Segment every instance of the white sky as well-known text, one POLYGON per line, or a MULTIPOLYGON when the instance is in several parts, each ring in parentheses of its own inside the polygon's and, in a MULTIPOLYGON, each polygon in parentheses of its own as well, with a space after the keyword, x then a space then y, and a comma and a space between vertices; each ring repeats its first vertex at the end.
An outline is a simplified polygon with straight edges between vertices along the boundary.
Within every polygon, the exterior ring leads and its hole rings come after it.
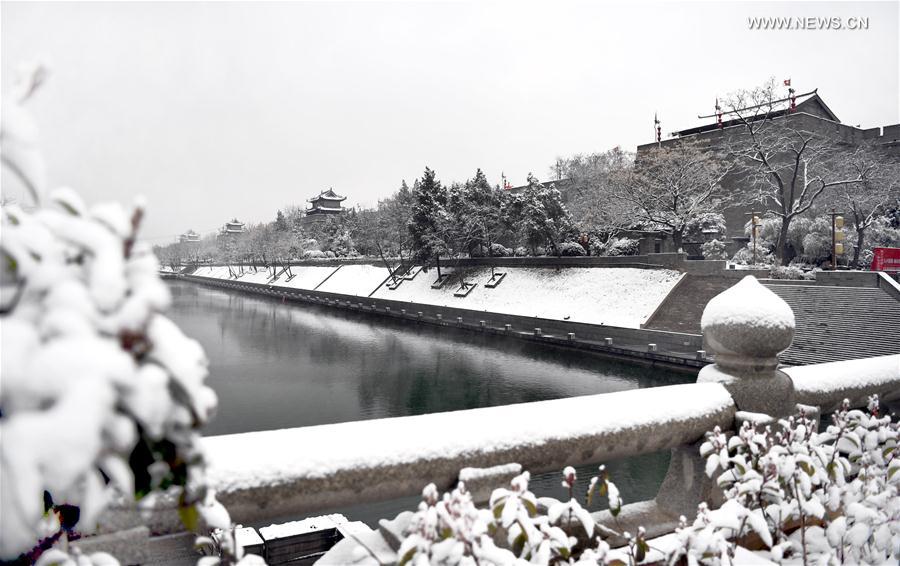
POLYGON ((145 195, 151 204, 144 235, 162 244, 189 228, 208 233, 233 216, 252 222, 271 220, 279 207, 298 203, 330 186, 349 197, 347 204, 371 205, 431 166, 443 181, 464 180, 481 167, 495 184, 503 170, 513 184, 521 184, 530 170, 545 180, 556 156, 605 150, 617 145, 629 149, 652 140, 654 110, 659 113, 664 133, 694 125, 698 115, 711 113, 715 97, 774 78, 791 78, 799 93, 815 88, 843 122, 868 127, 900 122, 898 70, 898 3, 580 2, 380 2, 282 3, 2 3, 2 92, 7 93, 20 62, 44 60, 53 74, 30 105, 39 125, 51 185, 71 184, 91 202, 145 195), (748 16, 869 17, 868 31, 750 31, 748 16))

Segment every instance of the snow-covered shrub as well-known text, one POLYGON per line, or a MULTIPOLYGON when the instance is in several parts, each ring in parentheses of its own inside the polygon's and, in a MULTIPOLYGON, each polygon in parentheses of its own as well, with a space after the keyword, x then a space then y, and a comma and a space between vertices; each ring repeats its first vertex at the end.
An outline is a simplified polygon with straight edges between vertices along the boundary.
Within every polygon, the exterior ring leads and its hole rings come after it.
POLYGON ((795 265, 790 265, 788 266, 775 266, 771 268, 769 276, 773 279, 794 280, 801 280, 805 279, 805 274, 802 269, 795 265))
MULTIPOLYGON (((206 383, 207 363, 202 347, 162 314, 170 302, 168 289, 158 276, 158 263, 149 246, 137 240, 145 208, 140 202, 128 210, 115 202, 89 206, 70 188, 55 189, 42 207, 42 188, 34 160, 14 161, 30 154, 18 145, 32 138, 30 118, 21 107, 5 100, 1 133, 4 163, 19 180, 30 187, 35 206, 30 211, 12 203, 2 206, 0 297, 3 334, 0 361, 3 385, 0 401, 0 478, 0 560, 34 561, 55 542, 94 529, 103 510, 114 497, 134 501, 164 490, 178 498, 181 517, 188 529, 231 527, 229 515, 206 486, 204 456, 199 444, 201 428, 213 414, 218 400, 206 383)), ((101 554, 76 557, 79 564, 115 564, 114 558, 101 554)), ((68 563, 64 550, 52 549, 42 563, 68 563)), ((237 548, 229 556, 237 561, 242 553, 237 548)))
POLYGON ((630 238, 624 237, 622 238, 613 238, 608 241, 606 246, 604 255, 611 256, 625 256, 638 255, 639 251, 639 240, 630 238))
POLYGON ((322 259, 326 257, 325 253, 321 251, 317 250, 308 250, 302 254, 302 259, 322 259))
MULTIPOLYGON (((516 563, 551 564, 573 563, 580 558, 587 564, 607 564, 608 545, 600 535, 623 535, 610 528, 599 528, 591 515, 574 497, 575 470, 568 466, 563 472, 563 486, 569 489, 569 500, 564 502, 549 498, 538 498, 528 490, 529 473, 525 472, 512 479, 509 489, 501 488, 493 491, 487 509, 478 509, 462 481, 452 492, 441 495, 432 483, 423 490, 423 499, 407 526, 398 551, 399 564, 486 564, 509 565, 516 563)), ((592 478, 587 494, 587 504, 594 496, 607 497, 611 513, 617 515, 622 505, 618 490, 601 465, 601 475, 592 478)), ((633 560, 639 561, 648 549, 642 532, 632 538, 633 548, 628 549, 633 560)))
POLYGON ((605 255, 606 247, 606 242, 605 242, 596 236, 590 236, 588 248, 589 246, 590 255, 594 256, 598 256, 605 255))
POLYGON ((529 255, 529 252, 527 248, 523 246, 518 246, 520 247, 515 248, 514 253, 515 257, 525 257, 529 255))
POLYGON ((708 260, 721 260, 728 259, 728 256, 726 248, 726 243, 715 239, 701 244, 701 252, 704 258, 708 260))
MULTIPOLYGON (((881 413, 877 397, 871 398, 868 411, 849 410, 846 400, 825 432, 816 434, 816 422, 802 415, 781 420, 776 427, 755 428, 747 421, 734 436, 715 428, 700 448, 707 460, 705 472, 724 490, 725 502, 716 510, 702 503, 692 524, 683 517, 674 537, 680 542, 668 552, 666 564, 733 564, 737 547, 755 551, 761 558, 784 564, 896 564, 900 556, 900 489, 900 425, 881 413)), ((528 471, 514 478, 508 489, 495 489, 486 509, 477 508, 463 483, 442 497, 432 483, 423 492, 423 501, 406 526, 398 551, 399 564, 618 564, 638 564, 650 549, 643 528, 634 535, 616 530, 616 525, 599 524, 587 510, 594 496, 606 497, 613 518, 619 514, 623 501, 601 465, 601 474, 590 481, 584 508, 574 497, 575 470, 565 468, 562 485, 570 491, 568 501, 537 497, 528 490, 528 471), (611 535, 625 541, 625 547, 611 551, 606 540, 611 535)))
POLYGON ((775 260, 773 252, 774 248, 774 244, 765 240, 759 239, 757 242, 756 253, 754 262, 753 244, 751 242, 736 252, 732 258, 732 262, 741 265, 752 265, 769 266, 774 264, 775 260))
POLYGON ((717 237, 726 235, 726 222, 723 214, 716 212, 706 212, 690 219, 685 228, 683 236, 686 241, 704 242, 717 237))
POLYGON ((513 250, 498 243, 493 243, 488 250, 488 248, 482 245, 476 246, 472 249, 469 255, 474 258, 483 257, 509 257, 513 255, 513 250))
POLYGON ((334 251, 329 250, 324 252, 324 258, 329 259, 333 259, 337 257, 334 251))
POLYGON ((557 252, 561 256, 583 256, 587 255, 585 248, 580 243, 574 242, 564 242, 559 244, 557 252))
POLYGON ((495 243, 490 246, 491 257, 511 257, 513 254, 513 250, 499 243, 495 243))
POLYGON ((727 502, 715 512, 701 504, 696 520, 689 527, 684 519, 677 533, 681 545, 670 558, 671 563, 685 557, 689 563, 720 564, 729 563, 738 544, 755 536, 765 547, 759 554, 778 563, 805 564, 896 564, 900 558, 900 456, 897 445, 900 438, 900 427, 890 416, 882 415, 877 397, 872 397, 867 411, 851 410, 846 400, 824 433, 816 433, 816 422, 801 415, 780 421, 777 426, 758 430, 746 422, 736 435, 728 437, 719 428, 709 434, 700 451, 707 458, 706 473, 711 477, 717 474, 717 483, 724 490, 727 502))

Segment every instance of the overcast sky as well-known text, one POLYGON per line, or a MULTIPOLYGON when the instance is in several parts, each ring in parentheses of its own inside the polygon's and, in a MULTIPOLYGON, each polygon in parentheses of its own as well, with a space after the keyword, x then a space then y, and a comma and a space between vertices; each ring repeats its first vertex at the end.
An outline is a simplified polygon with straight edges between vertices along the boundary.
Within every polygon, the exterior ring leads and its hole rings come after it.
POLYGON ((151 203, 144 234, 155 243, 167 242, 186 229, 209 232, 234 216, 249 222, 269 221, 282 206, 299 204, 328 186, 349 197, 347 204, 371 205, 431 166, 443 181, 464 180, 481 167, 495 184, 503 170, 513 184, 521 184, 530 170, 544 180, 555 157, 620 147, 629 149, 652 140, 654 111, 667 132, 697 124, 697 114, 710 114, 716 97, 775 78, 791 78, 799 93, 815 88, 844 123, 869 127, 900 122, 898 70, 898 3, 674 2, 583 3, 555 1, 535 4, 490 2, 118 3, 2 3, 2 91, 8 93, 15 69, 24 61, 43 60, 52 71, 49 80, 29 105, 40 128, 51 185, 73 185, 91 202, 145 195, 151 203), (868 17, 868 31, 760 31, 747 29, 749 16, 868 17))

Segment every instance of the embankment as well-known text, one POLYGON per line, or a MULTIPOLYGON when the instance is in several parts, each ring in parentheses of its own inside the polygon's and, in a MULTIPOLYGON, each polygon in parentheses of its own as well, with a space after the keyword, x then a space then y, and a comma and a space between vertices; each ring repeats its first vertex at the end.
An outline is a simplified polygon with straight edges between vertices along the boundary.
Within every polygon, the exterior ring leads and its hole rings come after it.
POLYGON ((697 355, 703 344, 700 335, 641 329, 640 325, 653 311, 683 274, 664 269, 610 268, 606 269, 570 268, 560 270, 541 268, 503 268, 506 275, 498 287, 491 289, 484 286, 490 277, 490 268, 467 269, 465 280, 476 285, 466 297, 453 296, 460 285, 459 273, 437 290, 430 287, 436 279, 435 269, 420 273, 391 290, 385 285, 390 279, 384 267, 361 264, 330 266, 295 266, 276 280, 263 270, 234 277, 235 267, 202 267, 183 278, 200 283, 254 293, 404 319, 414 322, 471 330, 596 352, 610 357, 694 371, 709 361, 697 355))

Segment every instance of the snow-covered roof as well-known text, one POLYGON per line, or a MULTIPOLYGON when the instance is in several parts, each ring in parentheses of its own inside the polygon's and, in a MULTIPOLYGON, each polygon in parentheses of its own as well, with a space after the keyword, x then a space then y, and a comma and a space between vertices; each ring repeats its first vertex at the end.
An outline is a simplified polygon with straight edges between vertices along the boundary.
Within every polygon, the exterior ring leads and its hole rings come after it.
POLYGON ((335 193, 333 189, 330 188, 326 191, 322 191, 319 195, 308 200, 307 202, 315 202, 321 200, 333 200, 342 201, 346 199, 347 197, 335 193))
POLYGON ((336 212, 340 212, 344 210, 344 207, 330 207, 318 205, 314 205, 314 206, 307 210, 307 212, 317 211, 336 212))
MULTIPOLYGON (((750 121, 768 118, 775 118, 797 113, 806 113, 821 118, 840 123, 840 121, 817 93, 817 89, 796 96, 795 100, 796 104, 795 108, 791 110, 789 97, 772 103, 772 111, 754 115, 754 107, 743 109, 748 111, 750 121)), ((674 132, 672 135, 680 137, 696 134, 737 125, 741 122, 735 117, 730 119, 734 112, 722 111, 723 122, 721 126, 715 122, 706 122, 710 119, 714 119, 715 115, 697 117, 705 122, 701 125, 674 132)))

